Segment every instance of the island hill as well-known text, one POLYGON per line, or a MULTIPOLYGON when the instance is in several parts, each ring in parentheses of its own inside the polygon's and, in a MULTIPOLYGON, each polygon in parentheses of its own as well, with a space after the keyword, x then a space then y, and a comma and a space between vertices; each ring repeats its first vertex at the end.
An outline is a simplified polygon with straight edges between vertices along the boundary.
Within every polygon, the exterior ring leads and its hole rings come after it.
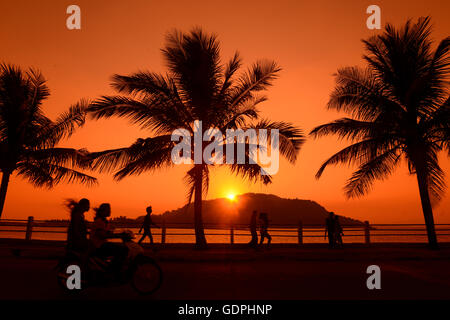
MULTIPOLYGON (((325 220, 329 213, 326 209, 314 201, 308 200, 282 198, 272 194, 250 193, 239 195, 238 194, 233 202, 227 198, 220 198, 203 201, 203 220, 205 225, 212 224, 225 224, 248 225, 253 210, 260 212, 267 212, 271 225, 297 225, 301 220, 304 225, 324 225, 325 220)), ((161 223, 163 218, 166 224, 186 224, 191 227, 194 220, 194 207, 192 203, 175 210, 167 211, 160 215, 155 214, 152 216, 155 223, 161 223)), ((342 225, 363 225, 361 221, 355 220, 344 216, 340 216, 340 221, 342 225)), ((143 221, 143 216, 136 218, 137 223, 143 221)))

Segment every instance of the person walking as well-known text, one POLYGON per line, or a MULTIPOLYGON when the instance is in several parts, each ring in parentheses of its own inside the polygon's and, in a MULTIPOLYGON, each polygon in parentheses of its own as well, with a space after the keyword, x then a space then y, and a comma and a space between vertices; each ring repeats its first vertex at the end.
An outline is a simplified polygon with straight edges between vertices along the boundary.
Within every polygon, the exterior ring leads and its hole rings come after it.
POLYGON ((269 248, 272 238, 269 234, 268 231, 269 222, 267 213, 260 212, 259 219, 261 220, 260 239, 260 245, 262 245, 264 241, 265 237, 268 240, 267 245, 269 248))
POLYGON ((255 247, 256 247, 258 243, 257 226, 257 212, 255 209, 252 213, 250 221, 250 227, 249 225, 251 236, 251 241, 249 242, 249 246, 254 248, 255 247))
POLYGON ((328 234, 328 241, 330 249, 335 247, 335 230, 336 221, 334 216, 334 212, 330 212, 328 217, 326 218, 325 225, 325 234, 324 238, 326 239, 328 234))
POLYGON ((343 229, 340 223, 338 215, 335 215, 335 241, 338 246, 341 247, 343 246, 343 242, 342 238, 343 234, 343 229))
POLYGON ((151 205, 145 209, 147 213, 144 219, 143 223, 139 231, 139 235, 141 232, 143 228, 144 232, 141 238, 138 242, 139 245, 143 242, 146 237, 149 237, 149 239, 152 246, 154 244, 153 237, 151 231, 151 225, 155 225, 154 226, 159 228, 159 226, 154 223, 151 218, 152 209, 151 205))

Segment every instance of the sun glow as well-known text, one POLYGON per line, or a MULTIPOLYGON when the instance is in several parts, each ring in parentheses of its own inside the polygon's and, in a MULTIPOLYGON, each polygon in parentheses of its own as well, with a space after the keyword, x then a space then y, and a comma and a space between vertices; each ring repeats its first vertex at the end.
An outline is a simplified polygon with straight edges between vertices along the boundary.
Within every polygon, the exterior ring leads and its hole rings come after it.
POLYGON ((227 198, 231 201, 235 201, 236 199, 236 194, 232 193, 229 193, 227 196, 227 198))

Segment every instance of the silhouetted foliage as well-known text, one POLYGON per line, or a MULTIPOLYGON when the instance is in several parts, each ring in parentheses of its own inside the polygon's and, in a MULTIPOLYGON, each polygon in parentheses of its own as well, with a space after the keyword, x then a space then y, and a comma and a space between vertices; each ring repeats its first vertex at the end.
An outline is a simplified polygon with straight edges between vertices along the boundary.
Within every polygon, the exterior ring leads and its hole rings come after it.
MULTIPOLYGON (((137 72, 129 76, 114 75, 112 85, 118 92, 127 96, 103 96, 89 107, 93 119, 108 118, 114 116, 126 118, 133 123, 153 133, 152 137, 138 140, 129 147, 93 153, 93 166, 101 171, 115 170, 115 178, 121 179, 127 176, 172 165, 171 152, 174 144, 171 140, 171 133, 177 129, 187 129, 193 136, 195 120, 202 120, 204 129, 217 128, 224 134, 226 129, 248 128, 279 129, 280 135, 280 153, 293 163, 296 159, 298 151, 304 140, 301 131, 291 124, 260 119, 257 106, 267 98, 258 94, 268 88, 277 77, 281 68, 273 61, 258 61, 240 75, 236 74, 243 64, 238 52, 224 66, 220 60, 220 50, 219 43, 215 35, 210 35, 197 28, 188 33, 176 31, 168 34, 165 46, 162 51, 169 72, 164 75, 146 71, 137 72)), ((203 247, 206 243, 203 230, 201 209, 202 191, 207 192, 209 181, 209 165, 203 162, 192 166, 185 177, 189 187, 188 197, 189 203, 194 195, 195 212, 196 244, 203 247)), ((233 172, 254 181, 259 180, 266 184, 271 182, 271 176, 260 174, 261 167, 257 164, 249 164, 249 156, 247 152, 246 163, 229 165, 233 172)))
POLYGON ((437 248, 437 243, 430 197, 438 201, 445 189, 445 181, 444 174, 438 163, 438 152, 445 149, 450 153, 449 137, 450 112, 448 82, 450 71, 450 36, 441 41, 435 50, 431 50, 430 29, 430 18, 419 18, 417 23, 407 22, 400 30, 388 24, 382 34, 363 41, 367 52, 364 58, 367 63, 367 68, 349 67, 339 69, 336 75, 336 87, 332 93, 327 108, 349 113, 352 118, 342 118, 315 128, 310 132, 315 138, 332 134, 350 140, 352 144, 337 153, 324 162, 315 176, 319 179, 327 165, 343 163, 355 164, 359 166, 345 185, 345 192, 348 197, 358 197, 367 193, 376 179, 385 180, 394 170, 401 159, 406 159, 411 174, 416 174, 418 182, 422 204, 430 245, 437 248))
POLYGON ((95 178, 76 170, 75 167, 85 167, 87 151, 68 148, 56 147, 60 141, 71 136, 76 128, 84 124, 87 101, 82 101, 72 106, 54 121, 45 116, 41 105, 50 94, 44 78, 39 71, 32 69, 24 72, 14 65, 0 64, 0 170, 2 174, 2 179, 0 191, 0 217, 3 210, 9 179, 13 173, 25 178, 35 186, 50 188, 61 182, 79 182, 90 185, 96 182, 95 178))

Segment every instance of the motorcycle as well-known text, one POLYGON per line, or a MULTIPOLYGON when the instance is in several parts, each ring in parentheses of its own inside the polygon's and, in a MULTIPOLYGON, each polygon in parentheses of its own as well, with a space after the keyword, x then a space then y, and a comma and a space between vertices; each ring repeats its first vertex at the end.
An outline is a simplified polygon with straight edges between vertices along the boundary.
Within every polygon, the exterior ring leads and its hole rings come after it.
POLYGON ((82 290, 68 289, 67 280, 71 275, 68 271, 68 267, 74 265, 78 266, 81 271, 81 289, 91 286, 105 286, 122 285, 130 283, 134 290, 141 294, 145 295, 150 294, 158 290, 162 283, 162 270, 156 261, 152 258, 145 255, 142 247, 133 241, 135 235, 130 230, 116 235, 122 239, 123 243, 128 249, 128 256, 122 267, 120 276, 112 271, 111 264, 112 257, 102 258, 91 254, 84 258, 82 254, 72 251, 68 251, 64 257, 59 261, 56 267, 58 284, 65 290, 72 292, 82 290))

